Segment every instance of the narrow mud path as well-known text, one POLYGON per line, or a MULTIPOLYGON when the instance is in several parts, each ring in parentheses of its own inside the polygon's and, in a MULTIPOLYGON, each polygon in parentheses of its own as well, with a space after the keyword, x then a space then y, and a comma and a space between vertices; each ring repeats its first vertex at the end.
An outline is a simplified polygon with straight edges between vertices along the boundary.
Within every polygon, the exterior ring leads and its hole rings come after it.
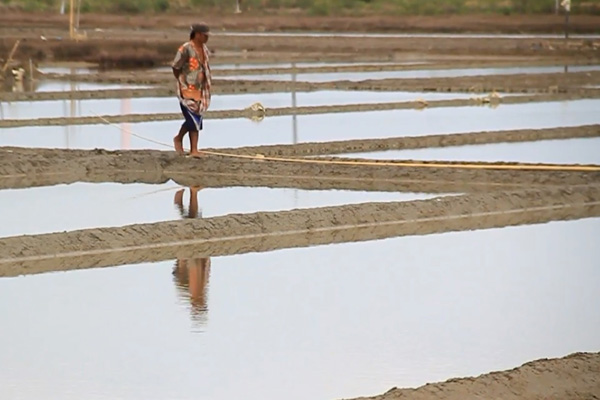
MULTIPOLYGON (((250 92, 270 91, 311 90, 341 89, 350 90, 377 90, 396 91, 401 90, 422 91, 429 90, 448 91, 448 88, 459 88, 463 91, 475 90, 484 91, 496 90, 506 92, 524 91, 528 89, 537 90, 553 86, 566 87, 577 87, 582 85, 597 84, 600 80, 600 70, 593 71, 541 73, 535 74, 531 73, 463 76, 459 77, 418 78, 400 78, 370 79, 354 81, 341 79, 322 82, 304 82, 299 79, 295 82, 290 79, 286 81, 264 79, 260 80, 234 79, 219 79, 219 72, 215 71, 214 87, 215 93, 229 93, 236 89, 250 92)), ((92 74, 78 74, 74 75, 54 74, 46 74, 43 78, 53 80, 98 83, 151 85, 166 85, 173 86, 173 75, 167 72, 111 71, 92 74)))
MULTIPOLYGON (((600 71, 583 72, 528 74, 472 76, 460 77, 401 79, 397 78, 381 79, 371 79, 359 81, 340 80, 327 82, 315 82, 264 80, 224 79, 214 79, 214 95, 244 93, 305 92, 323 90, 386 91, 480 93, 496 91, 506 93, 552 93, 587 94, 594 93, 600 98, 599 90, 594 90, 589 86, 600 85, 600 71)), ((50 73, 44 75, 43 79, 65 81, 122 84, 148 85, 150 88, 43 92, 0 92, 0 101, 30 101, 76 99, 159 97, 171 97, 175 95, 172 74, 166 72, 110 71, 85 75, 79 74, 75 75, 50 73)), ((282 73, 288 69, 268 69, 274 73, 282 73)))
MULTIPOLYGON (((320 106, 311 106, 267 108, 263 111, 258 111, 250 109, 251 103, 247 109, 239 109, 212 111, 208 111, 204 114, 206 119, 226 119, 247 118, 255 120, 261 120, 266 117, 302 115, 313 115, 337 113, 360 112, 412 109, 475 106, 485 106, 496 107, 503 105, 550 101, 563 101, 590 98, 595 98, 600 92, 594 93, 539 95, 529 95, 498 97, 488 96, 473 97, 468 99, 435 100, 429 101, 420 100, 386 103, 378 103, 320 106)), ((181 113, 141 114, 104 115, 75 117, 58 117, 25 119, 0 119, 0 128, 12 128, 30 126, 59 126, 128 123, 156 121, 182 120, 181 113)))
POLYGON ((166 260, 184 256, 199 257, 238 254, 312 245, 370 240, 391 237, 480 229, 600 216, 600 185, 592 186, 453 196, 428 200, 407 202, 374 203, 276 212, 263 212, 248 214, 230 214, 222 217, 133 225, 117 228, 101 228, 49 234, 0 238, 0 277, 166 260))
MULTIPOLYGON (((529 164, 520 164, 520 170, 501 170, 502 163, 476 163, 487 169, 464 168, 461 163, 449 163, 444 167, 429 162, 420 167, 404 165, 404 161, 375 161, 369 165, 364 165, 364 160, 338 158, 320 159, 332 161, 327 163, 315 162, 305 158, 287 161, 267 161, 260 159, 238 158, 238 154, 252 154, 249 149, 231 150, 231 156, 206 156, 198 159, 179 156, 173 151, 140 150, 136 151, 75 150, 15 148, 0 148, 0 189, 78 182, 132 182, 161 183, 172 180, 183 185, 198 185, 204 187, 261 186, 309 189, 336 189, 446 193, 505 190, 533 187, 594 184, 600 182, 600 171, 528 170, 529 164)), ((372 150, 381 141, 368 143, 364 149, 359 142, 346 143, 318 143, 302 145, 297 151, 303 155, 324 153, 345 147, 349 151, 372 150)), ((446 140, 441 136, 436 137, 402 138, 388 142, 400 148, 406 143, 413 148, 429 145, 434 141, 443 146, 446 140)), ((257 146, 251 149, 267 155, 293 154, 295 146, 269 146, 263 149, 257 146)), ((597 135, 598 126, 581 128, 582 132, 597 135)), ((512 132, 516 136, 535 136, 534 132, 512 132)), ((479 133, 463 136, 463 140, 477 140, 479 133)), ((503 133, 499 132, 488 136, 500 138, 503 133)), ((228 153, 229 149, 218 149, 223 153, 228 153)))

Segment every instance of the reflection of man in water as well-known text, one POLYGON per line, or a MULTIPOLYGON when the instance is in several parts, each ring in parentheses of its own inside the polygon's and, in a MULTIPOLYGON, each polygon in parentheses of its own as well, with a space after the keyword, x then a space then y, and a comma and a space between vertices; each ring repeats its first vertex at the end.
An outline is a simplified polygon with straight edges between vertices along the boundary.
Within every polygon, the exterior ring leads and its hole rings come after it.
MULTIPOLYGON (((191 258, 189 259, 177 259, 173 271, 175 282, 182 295, 189 299, 192 307, 192 312, 194 319, 204 320, 208 311, 207 300, 207 289, 210 272, 210 258, 191 258)), ((181 189, 177 191, 174 197, 174 202, 178 209, 182 218, 197 218, 202 216, 198 211, 198 187, 189 187, 190 197, 189 206, 186 212, 183 205, 183 197, 186 189, 181 189)))

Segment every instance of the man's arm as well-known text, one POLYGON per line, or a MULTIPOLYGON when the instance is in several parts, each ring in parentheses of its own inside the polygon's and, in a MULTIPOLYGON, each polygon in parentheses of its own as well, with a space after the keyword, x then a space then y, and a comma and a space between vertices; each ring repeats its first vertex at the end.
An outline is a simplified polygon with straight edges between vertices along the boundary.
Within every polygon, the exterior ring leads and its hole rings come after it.
POLYGON ((172 67, 173 74, 176 79, 179 80, 179 77, 181 73, 181 68, 178 68, 172 67))
POLYGON ((181 83, 180 78, 180 77, 185 60, 187 59, 186 54, 187 49, 184 44, 178 50, 172 63, 172 68, 173 74, 177 81, 181 83))

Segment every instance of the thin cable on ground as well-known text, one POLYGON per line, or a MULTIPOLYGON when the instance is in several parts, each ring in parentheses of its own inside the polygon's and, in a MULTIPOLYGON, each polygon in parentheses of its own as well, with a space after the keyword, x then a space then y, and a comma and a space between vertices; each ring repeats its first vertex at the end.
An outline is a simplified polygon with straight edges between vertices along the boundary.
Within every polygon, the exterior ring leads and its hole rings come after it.
POLYGON ((114 127, 122 131, 130 134, 142 140, 143 140, 163 146, 167 147, 168 148, 172 148, 172 145, 171 145, 164 143, 148 138, 147 138, 132 131, 128 129, 123 128, 114 123, 111 122, 102 116, 95 113, 93 113, 93 114, 106 124, 114 127))

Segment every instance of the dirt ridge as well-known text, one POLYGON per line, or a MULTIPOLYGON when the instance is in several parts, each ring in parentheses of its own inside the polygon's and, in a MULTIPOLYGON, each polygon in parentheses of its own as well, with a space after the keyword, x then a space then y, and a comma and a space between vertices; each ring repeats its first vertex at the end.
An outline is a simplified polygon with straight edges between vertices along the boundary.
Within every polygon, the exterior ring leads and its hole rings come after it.
POLYGON ((590 400, 600 398, 600 353, 574 353, 565 357, 550 359, 541 359, 529 362, 510 370, 493 372, 474 377, 451 379, 444 382, 428 384, 415 389, 403 389, 393 388, 384 394, 372 397, 363 397, 352 400, 461 400, 468 399, 477 400, 492 399, 515 400, 590 400))
POLYGON ((148 224, 138 224, 121 227, 88 229, 69 232, 0 238, 0 276, 14 276, 24 274, 115 265, 145 261, 175 258, 185 253, 193 252, 194 257, 237 254, 326 243, 333 243, 439 232, 479 229, 528 223, 537 223, 560 219, 574 219, 600 215, 600 184, 584 187, 560 188, 452 196, 406 202, 370 203, 275 212, 260 212, 248 214, 235 214, 203 219, 170 221, 148 224))

